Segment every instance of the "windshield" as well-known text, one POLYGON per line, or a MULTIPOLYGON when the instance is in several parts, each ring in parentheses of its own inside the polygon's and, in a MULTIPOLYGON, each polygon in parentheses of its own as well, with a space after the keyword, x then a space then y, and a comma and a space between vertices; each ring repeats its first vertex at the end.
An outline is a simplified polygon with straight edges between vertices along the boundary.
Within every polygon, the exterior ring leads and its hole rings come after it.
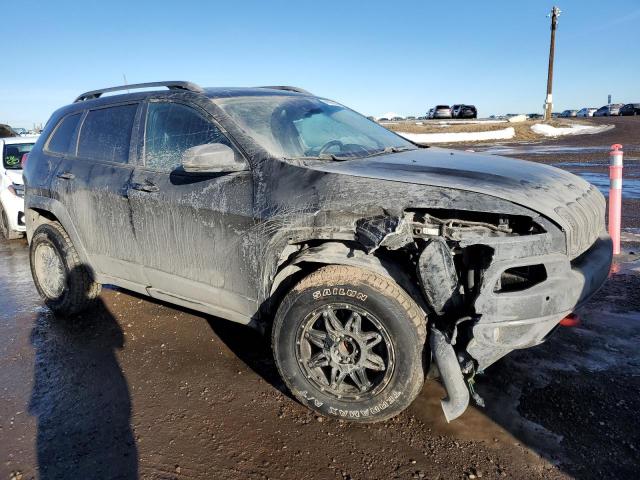
POLYGON ((22 159, 24 155, 30 152, 33 147, 34 143, 26 143, 22 144, 5 144, 3 151, 3 165, 6 170, 18 170, 22 169, 22 159))
POLYGON ((361 115, 337 103, 324 99, 312 97, 289 96, 240 97, 222 98, 214 100, 227 114, 259 144, 274 156, 284 158, 331 158, 335 160, 361 158, 373 155, 417 148, 416 146, 361 115))

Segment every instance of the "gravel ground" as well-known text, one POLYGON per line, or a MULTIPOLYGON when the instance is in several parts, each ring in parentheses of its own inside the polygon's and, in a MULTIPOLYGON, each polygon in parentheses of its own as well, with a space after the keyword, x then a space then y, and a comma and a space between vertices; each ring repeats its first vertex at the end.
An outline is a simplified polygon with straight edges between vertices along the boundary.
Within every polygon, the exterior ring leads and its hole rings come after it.
MULTIPOLYGON (((581 324, 574 328, 560 328, 545 345, 511 354, 479 377, 478 389, 488 403, 485 409, 471 407, 460 419, 446 425, 438 404, 444 389, 436 382, 427 382, 417 400, 404 414, 378 425, 357 425, 319 418, 292 399, 277 376, 266 339, 241 326, 112 289, 104 289, 98 308, 77 318, 56 318, 42 305, 31 282, 25 241, 0 242, 0 399, 0 479, 134 479, 237 479, 486 478, 636 478, 640 461, 640 436, 636 412, 640 409, 640 294, 640 234, 636 200, 625 201, 625 250, 606 285, 580 313, 581 324)), ((558 146, 601 149, 587 155, 586 151, 515 155, 553 164, 607 161, 606 149, 612 142, 628 143, 630 158, 640 129, 640 118, 604 119, 618 126, 613 132, 535 144, 533 149, 558 146)))

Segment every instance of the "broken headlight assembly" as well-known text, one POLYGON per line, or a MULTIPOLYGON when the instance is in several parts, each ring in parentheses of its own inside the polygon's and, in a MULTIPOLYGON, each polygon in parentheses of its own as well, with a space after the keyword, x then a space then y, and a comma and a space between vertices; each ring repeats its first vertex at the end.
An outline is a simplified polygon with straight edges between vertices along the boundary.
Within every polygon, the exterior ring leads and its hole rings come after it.
MULTIPOLYGON (((409 212, 406 221, 417 244, 423 244, 419 258, 417 271, 425 295, 434 311, 439 315, 450 315, 457 316, 469 313, 468 308, 476 297, 484 278, 484 272, 491 264, 494 254, 491 238, 499 242, 501 238, 544 233, 544 229, 530 217, 503 215, 492 213, 441 210, 436 211, 409 212)), ((509 269, 504 272, 494 290, 497 293, 520 291, 546 280, 546 270, 542 264, 526 267, 509 269)))

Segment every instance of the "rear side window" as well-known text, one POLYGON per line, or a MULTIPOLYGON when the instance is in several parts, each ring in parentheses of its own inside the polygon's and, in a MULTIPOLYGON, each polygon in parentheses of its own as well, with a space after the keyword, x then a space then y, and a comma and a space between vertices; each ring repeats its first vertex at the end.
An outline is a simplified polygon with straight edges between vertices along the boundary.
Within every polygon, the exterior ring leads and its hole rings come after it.
POLYGON ((71 146, 71 142, 81 117, 81 113, 75 113, 77 114, 70 115, 64 118, 55 129, 47 145, 47 150, 54 153, 66 154, 70 152, 71 146))
POLYGON ((121 163, 128 163, 129 149, 133 125, 138 104, 130 104, 110 107, 89 111, 83 123, 80 134, 78 149, 78 156, 99 160, 121 163))
POLYGON ((221 143, 233 148, 230 142, 218 128, 192 108, 181 104, 158 102, 151 102, 148 106, 145 130, 145 166, 160 171, 169 172, 181 165, 183 152, 187 149, 204 144, 221 143))

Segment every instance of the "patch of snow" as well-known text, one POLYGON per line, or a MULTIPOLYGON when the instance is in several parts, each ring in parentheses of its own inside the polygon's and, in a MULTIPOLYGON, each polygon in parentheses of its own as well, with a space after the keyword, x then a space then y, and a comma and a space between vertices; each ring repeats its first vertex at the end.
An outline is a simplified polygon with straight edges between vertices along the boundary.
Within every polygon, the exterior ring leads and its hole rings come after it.
POLYGON ((554 137, 566 135, 591 134, 595 134, 610 130, 614 128, 614 125, 605 125, 595 126, 574 124, 569 127, 555 127, 544 124, 536 124, 530 127, 532 131, 537 134, 549 137, 554 137))
POLYGON ((419 134, 403 132, 396 132, 400 135, 418 144, 446 143, 473 141, 512 139, 515 135, 515 131, 513 127, 492 131, 478 132, 437 133, 423 133, 419 134))
POLYGON ((506 120, 511 123, 516 123, 523 122, 527 120, 527 116, 522 114, 518 114, 510 117, 506 120))

